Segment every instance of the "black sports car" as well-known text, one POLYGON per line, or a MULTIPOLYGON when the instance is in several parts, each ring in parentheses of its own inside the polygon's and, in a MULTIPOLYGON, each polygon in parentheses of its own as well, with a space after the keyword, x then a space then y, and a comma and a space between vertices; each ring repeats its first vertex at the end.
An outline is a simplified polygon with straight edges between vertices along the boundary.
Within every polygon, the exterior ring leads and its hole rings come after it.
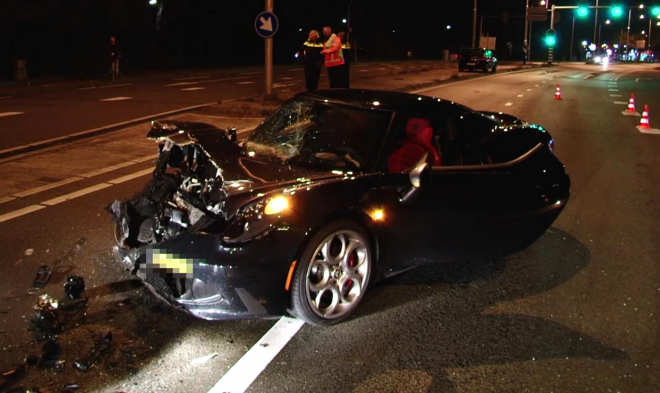
POLYGON ((116 253, 124 266, 143 279, 153 292, 177 307, 204 319, 265 318, 290 313, 314 325, 330 325, 343 320, 353 312, 371 283, 424 263, 437 262, 448 256, 501 255, 517 252, 533 243, 554 221, 569 200, 569 178, 553 151, 553 140, 545 129, 502 113, 478 112, 453 102, 432 97, 393 92, 346 89, 297 94, 257 127, 244 141, 238 142, 234 130, 221 130, 203 123, 171 121, 154 122, 148 136, 159 141, 160 154, 152 178, 143 190, 128 201, 116 201, 108 207, 116 223, 116 253))

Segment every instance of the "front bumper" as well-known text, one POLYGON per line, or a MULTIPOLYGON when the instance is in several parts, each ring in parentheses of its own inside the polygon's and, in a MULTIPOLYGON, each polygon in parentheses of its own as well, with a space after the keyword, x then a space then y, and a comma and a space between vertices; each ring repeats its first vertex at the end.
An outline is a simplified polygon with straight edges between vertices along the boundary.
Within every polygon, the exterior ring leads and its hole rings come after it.
POLYGON ((304 232, 291 229, 282 229, 273 231, 261 238, 245 244, 230 247, 222 243, 217 235, 198 233, 187 233, 167 241, 129 250, 118 247, 114 248, 116 256, 123 266, 141 279, 153 293, 170 304, 197 317, 210 320, 246 319, 276 317, 285 314, 289 301, 289 295, 285 288, 288 273, 298 249, 304 238, 304 232))

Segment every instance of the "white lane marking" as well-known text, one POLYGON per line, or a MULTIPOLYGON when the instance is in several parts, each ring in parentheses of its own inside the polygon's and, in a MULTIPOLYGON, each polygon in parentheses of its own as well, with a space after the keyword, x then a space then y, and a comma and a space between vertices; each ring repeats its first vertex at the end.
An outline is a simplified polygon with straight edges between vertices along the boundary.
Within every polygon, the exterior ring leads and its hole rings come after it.
POLYGON ((188 88, 180 89, 183 91, 194 91, 206 89, 205 87, 191 87, 193 88, 188 88))
POLYGON ((239 84, 253 84, 256 82, 252 81, 244 81, 240 82, 236 82, 239 84))
POLYGON ((107 183, 115 185, 118 184, 135 179, 136 178, 149 174, 153 173, 154 169, 153 168, 149 168, 135 173, 124 176, 108 181, 107 183))
POLYGON ((133 84, 131 83, 123 83, 125 84, 108 85, 103 86, 99 86, 99 88, 109 88, 118 87, 129 86, 133 84))
POLYGON ((619 105, 627 105, 628 103, 629 102, 621 101, 615 101, 612 103, 619 105))
POLYGON ((189 85, 195 85, 205 83, 210 83, 226 81, 245 79, 250 78, 246 76, 242 76, 244 77, 226 78, 218 79, 206 80, 190 82, 181 82, 172 84, 164 85, 164 87, 182 86, 189 85))
POLYGON ((622 97, 622 95, 618 94, 610 94, 610 97, 622 97))
POLYGON ((42 186, 30 189, 20 192, 14 194, 13 196, 21 198, 24 197, 45 191, 62 186, 68 184, 78 181, 83 179, 80 177, 72 177, 63 180, 42 186))
POLYGON ((273 83, 273 87, 275 88, 279 88, 284 87, 296 85, 299 82, 295 82, 291 83, 273 83))
POLYGON ((539 87, 538 83, 536 86, 535 84, 535 87, 539 87))
POLYGON ((635 82, 639 82, 641 80, 652 80, 652 78, 648 78, 644 77, 642 78, 637 78, 636 77, 635 82))
POLYGON ((128 161, 124 162, 111 166, 97 170, 80 175, 81 178, 88 178, 93 177, 109 172, 129 166, 131 166, 155 158, 159 155, 155 154, 157 155, 152 155, 133 160, 128 161))
POLYGON ((0 204, 8 202, 16 199, 17 198, 11 197, 0 197, 0 204))
MULTIPOLYGON (((446 87, 458 85, 458 84, 471 83, 476 80, 471 78, 464 80, 444 84, 442 85, 438 85, 417 90, 408 92, 412 94, 417 94, 428 91, 445 89, 446 87)), ((520 73, 530 72, 529 68, 524 70, 520 70, 503 73, 499 73, 492 75, 484 76, 477 79, 480 81, 486 79, 499 77, 519 74, 520 73)), ((527 90, 531 92, 531 89, 527 90)))
POLYGON ((514 104, 512 102, 508 102, 504 105, 506 106, 509 107, 507 106, 511 106, 514 104))
POLYGON ((99 100, 102 101, 108 101, 106 102, 116 101, 129 100, 133 98, 131 97, 125 97, 121 96, 123 97, 116 97, 104 99, 99 100))
POLYGON ((533 90, 531 89, 527 89, 528 92, 531 92, 533 90))
POLYGON ((387 70, 387 68, 377 68, 377 70, 387 70))
POLYGON ((41 205, 51 206, 74 199, 78 197, 86 195, 108 187, 112 187, 112 184, 106 183, 101 183, 94 186, 88 187, 84 189, 55 198, 42 202, 41 201, 41 205))
POLYGON ((371 70, 364 69, 363 70, 359 70, 359 72, 368 72, 371 70))
POLYGON ((32 205, 6 214, 0 215, 0 222, 8 221, 9 220, 40 210, 45 208, 45 206, 37 205, 32 205))
POLYGON ((279 79, 283 80, 291 80, 295 78, 292 77, 283 77, 279 79))
POLYGON ((581 79, 588 79, 594 77, 594 75, 590 74, 585 76, 581 79))
POLYGON ((241 393, 248 389, 248 388, 274 358, 300 329, 305 323, 300 320, 288 317, 283 317, 223 376, 208 393, 241 393))
POLYGON ((94 86, 90 86, 90 87, 79 88, 78 90, 88 90, 95 89, 98 87, 94 86))
POLYGON ((294 69, 288 69, 287 72, 291 72, 300 71, 304 70, 304 68, 296 68, 294 69))
POLYGON ((174 79, 174 81, 192 80, 197 79, 202 79, 211 77, 209 76, 196 76, 194 77, 189 77, 174 79))
POLYGON ((638 117, 642 116, 637 112, 634 112, 622 111, 621 113, 626 116, 634 116, 638 117))
POLYGON ((617 92, 620 90, 616 89, 608 89, 608 91, 613 92, 617 92))
POLYGON ((23 114, 23 112, 0 112, 0 117, 3 117, 17 115, 23 114))
POLYGON ((520 98, 524 96, 523 94, 516 95, 518 96, 516 97, 520 98))
POLYGON ((266 72, 263 71, 260 71, 256 72, 245 72, 238 74, 241 75, 249 75, 262 74, 266 72))

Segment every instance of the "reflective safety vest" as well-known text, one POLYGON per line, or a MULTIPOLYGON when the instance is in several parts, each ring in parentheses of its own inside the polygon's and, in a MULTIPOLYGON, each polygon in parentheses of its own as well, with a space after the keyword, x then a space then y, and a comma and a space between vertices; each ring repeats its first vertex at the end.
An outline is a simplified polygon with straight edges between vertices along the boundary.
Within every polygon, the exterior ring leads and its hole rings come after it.
POLYGON ((325 56, 325 67, 331 67, 345 64, 344 63, 344 58, 342 48, 341 40, 333 33, 326 42, 324 51, 326 51, 325 56))
POLYGON ((350 50, 351 49, 351 45, 348 43, 344 44, 342 44, 342 49, 350 50))

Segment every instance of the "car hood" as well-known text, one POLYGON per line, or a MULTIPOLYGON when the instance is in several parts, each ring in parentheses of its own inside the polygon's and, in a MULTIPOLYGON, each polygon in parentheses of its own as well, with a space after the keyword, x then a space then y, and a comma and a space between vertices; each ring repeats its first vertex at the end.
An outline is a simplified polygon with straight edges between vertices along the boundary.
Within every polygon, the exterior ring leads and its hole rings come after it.
POLYGON ((195 151, 208 157, 208 161, 212 163, 216 178, 222 182, 222 193, 225 197, 254 192, 266 192, 270 189, 274 189, 304 183, 339 177, 344 172, 327 170, 316 170, 297 165, 287 164, 280 159, 257 156, 251 157, 247 155, 240 144, 230 140, 228 132, 206 123, 168 120, 154 122, 146 138, 159 141, 165 144, 171 144, 181 146, 194 145, 195 151))

